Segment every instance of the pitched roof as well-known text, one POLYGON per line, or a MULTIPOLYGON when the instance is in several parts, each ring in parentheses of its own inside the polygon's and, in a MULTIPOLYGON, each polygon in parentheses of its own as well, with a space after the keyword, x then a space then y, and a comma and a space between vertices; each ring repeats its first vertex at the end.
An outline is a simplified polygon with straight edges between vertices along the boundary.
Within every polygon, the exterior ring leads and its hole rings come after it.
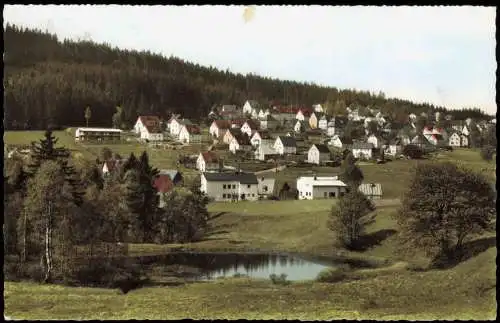
POLYGON ((174 186, 174 184, 170 176, 165 174, 161 174, 156 177, 153 183, 153 185, 159 193, 166 193, 170 191, 174 186))
POLYGON ((278 137, 282 143, 284 147, 296 147, 296 139, 294 137, 286 136, 280 136, 278 137))
POLYGON ((253 120, 250 120, 250 119, 246 121, 247 125, 251 128, 249 129, 255 130, 259 128, 257 123, 253 120))
POLYGON ((240 145, 251 145, 250 139, 245 133, 241 133, 240 131, 240 133, 234 136, 234 138, 238 143, 240 145))
POLYGON ((204 160, 208 163, 213 163, 218 162, 218 158, 214 151, 206 151, 201 153, 204 160))
POLYGON ((315 144, 312 146, 316 146, 316 147, 320 153, 330 153, 330 151, 328 147, 326 146, 328 145, 322 144, 315 144))
POLYGON ((339 137, 339 138, 343 145, 344 144, 353 144, 353 140, 351 138, 345 137, 339 137))
POLYGON ((174 180, 177 175, 181 175, 181 174, 178 170, 174 169, 161 169, 163 170, 159 170, 159 175, 168 175, 173 182, 174 180))
POLYGON ((159 126, 147 124, 146 123, 145 127, 148 133, 153 134, 153 133, 157 134, 158 133, 162 133, 162 131, 159 126))
POLYGON ((261 139, 271 139, 272 137, 271 138, 271 133, 269 131, 265 130, 257 130, 254 134, 255 136, 255 133, 258 133, 261 139))
POLYGON ((160 118, 157 116, 139 116, 138 118, 140 119, 142 124, 146 126, 146 125, 151 124, 158 123, 160 122, 160 118))
POLYGON ((230 173, 205 173, 203 174, 205 177, 207 181, 224 181, 222 182, 234 181, 238 182, 242 184, 258 184, 257 176, 253 173, 236 172, 232 172, 230 173))

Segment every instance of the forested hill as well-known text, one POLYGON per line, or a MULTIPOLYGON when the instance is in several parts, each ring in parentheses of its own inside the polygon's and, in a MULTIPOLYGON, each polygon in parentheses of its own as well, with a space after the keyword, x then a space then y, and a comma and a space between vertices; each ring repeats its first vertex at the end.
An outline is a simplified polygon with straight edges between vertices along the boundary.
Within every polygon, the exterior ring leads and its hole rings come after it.
MULTIPOLYGON (((4 31, 4 125, 5 129, 42 129, 48 126, 67 126, 84 125, 84 108, 90 105, 92 113, 88 126, 111 126, 111 121, 117 105, 122 106, 126 122, 131 125, 139 114, 157 114, 166 118, 173 112, 182 113, 184 117, 196 119, 206 116, 213 105, 224 104, 242 105, 247 99, 254 99, 264 103, 272 100, 307 105, 343 100, 345 104, 377 107, 395 118, 402 118, 410 112, 417 113, 445 109, 427 104, 416 104, 409 101, 394 99, 386 99, 384 95, 373 95, 366 91, 342 90, 309 84, 232 73, 190 63, 174 57, 167 58, 148 52, 129 51, 87 41, 59 41, 56 36, 37 30, 29 30, 8 24, 4 31)), ((479 110, 449 111, 457 120, 467 117, 481 118, 485 115, 479 110)))

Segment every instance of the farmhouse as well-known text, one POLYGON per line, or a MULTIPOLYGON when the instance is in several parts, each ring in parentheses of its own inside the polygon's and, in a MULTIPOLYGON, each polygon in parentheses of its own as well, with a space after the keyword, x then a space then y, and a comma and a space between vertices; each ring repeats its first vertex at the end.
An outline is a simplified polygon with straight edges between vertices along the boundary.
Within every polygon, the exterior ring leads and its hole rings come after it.
POLYGON ((267 140, 271 139, 271 136, 269 131, 263 130, 257 130, 259 131, 255 131, 250 140, 253 147, 259 146, 262 141, 263 140, 267 140))
POLYGON ((121 140, 121 136, 122 130, 118 129, 104 128, 85 128, 77 128, 75 132, 75 141, 81 142, 84 141, 95 141, 99 142, 104 141, 110 142, 109 141, 115 142, 121 140))
MULTIPOLYGON (((157 116, 139 116, 134 126, 134 132, 137 134, 141 133, 146 130, 145 127, 147 126, 160 127, 160 118, 157 116)), ((172 119, 170 119, 169 122, 170 123, 172 119)))
POLYGON ((339 180, 337 176, 327 177, 319 177, 315 176, 311 177, 307 177, 303 176, 298 178, 297 181, 298 198, 301 200, 307 199, 330 198, 334 198, 338 197, 343 196, 347 189, 346 184, 339 180))
POLYGON ((211 151, 207 151, 207 152, 200 153, 196 161, 196 167, 199 171, 203 172, 219 170, 221 168, 222 164, 215 153, 211 151))
POLYGON ((246 134, 241 132, 241 133, 234 135, 229 144, 229 150, 234 154, 238 151, 248 151, 252 150, 252 146, 249 138, 246 134))
POLYGON ((183 125, 179 133, 179 141, 185 143, 200 143, 201 141, 201 131, 199 127, 195 125, 183 125))
POLYGON ((318 165, 321 163, 330 159, 330 151, 326 145, 322 144, 313 144, 309 150, 308 153, 308 163, 316 164, 318 165))
POLYGON ((273 158, 275 158, 279 155, 274 148, 273 145, 272 140, 271 142, 264 140, 260 144, 255 151, 255 159, 263 161, 273 158))
POLYGON ((145 125, 145 130, 141 132, 140 137, 142 139, 144 139, 150 141, 163 141, 164 137, 163 133, 160 128, 159 126, 155 126, 145 125))
POLYGON ((382 189, 381 184, 377 183, 378 184, 372 183, 364 183, 359 186, 358 190, 364 194, 368 199, 381 199, 382 197, 382 189))
POLYGON ((372 158, 372 151, 374 148, 372 143, 354 142, 351 148, 353 156, 356 158, 363 160, 370 159, 372 158))
POLYGON ((224 134, 226 130, 231 128, 231 125, 229 121, 225 120, 217 120, 213 121, 209 129, 210 136, 211 135, 215 137, 218 138, 224 134))
POLYGON ((275 119, 272 115, 269 114, 264 117, 263 118, 259 117, 260 125, 261 129, 276 129, 280 123, 279 121, 275 119))
POLYGON ((258 125, 255 121, 251 120, 247 120, 241 127, 241 131, 244 133, 246 133, 248 137, 250 137, 254 131, 258 130, 259 129, 258 125))
POLYGON ((276 140, 274 144, 274 148, 277 153, 281 155, 288 154, 295 154, 297 149, 296 141, 295 138, 288 136, 279 136, 276 140))
POLYGON ((235 172, 233 173, 203 173, 201 177, 201 183, 200 190, 216 201, 229 201, 250 200, 254 201, 258 199, 258 181, 256 175, 252 173, 235 172))
POLYGON ((247 100, 244 104, 242 109, 244 114, 252 114, 253 111, 258 109, 260 106, 257 101, 253 100, 247 100))

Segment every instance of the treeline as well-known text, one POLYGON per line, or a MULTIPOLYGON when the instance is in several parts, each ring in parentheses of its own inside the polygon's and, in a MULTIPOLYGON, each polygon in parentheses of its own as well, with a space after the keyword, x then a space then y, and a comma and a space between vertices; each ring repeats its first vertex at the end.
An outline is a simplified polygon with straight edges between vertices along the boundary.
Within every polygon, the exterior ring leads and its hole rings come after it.
POLYGON ((241 105, 248 99, 254 99, 264 103, 269 101, 305 105, 342 101, 348 106, 377 107, 397 120, 409 113, 440 111, 462 120, 468 117, 480 120, 486 116, 479 109, 446 111, 443 107, 397 99, 387 99, 383 93, 376 94, 366 91, 344 90, 312 84, 287 81, 251 75, 247 76, 187 62, 175 57, 166 58, 148 51, 129 51, 87 41, 59 41, 56 36, 37 30, 33 30, 7 25, 4 33, 5 55, 4 128, 9 129, 44 129, 49 126, 72 126, 84 124, 84 110, 89 105, 92 110, 92 117, 89 121, 89 126, 111 126, 111 121, 118 105, 122 108, 125 123, 130 127, 139 114, 155 114, 167 118, 173 113, 181 113, 188 118, 197 119, 205 117, 214 105, 227 104, 241 105))
POLYGON ((203 237, 208 225, 207 197, 197 189, 179 188, 174 190, 166 196, 160 197, 154 185, 158 171, 149 164, 148 156, 145 151, 138 159, 133 154, 110 176, 103 177, 99 169, 102 161, 90 162, 80 169, 73 167, 69 151, 62 147, 57 147, 57 141, 49 130, 43 139, 32 145, 32 151, 28 161, 18 158, 7 159, 4 171, 4 254, 17 256, 21 264, 39 259, 46 281, 52 281, 53 264, 57 256, 74 247, 100 243, 162 243, 195 241, 203 237), (159 208, 159 198, 164 198, 165 208, 159 208))

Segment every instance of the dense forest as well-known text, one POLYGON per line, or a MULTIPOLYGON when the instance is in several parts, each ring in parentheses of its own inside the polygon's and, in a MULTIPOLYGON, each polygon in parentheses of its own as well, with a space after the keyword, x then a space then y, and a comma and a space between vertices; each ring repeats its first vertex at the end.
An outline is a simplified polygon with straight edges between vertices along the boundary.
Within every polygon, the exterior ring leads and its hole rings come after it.
POLYGON ((452 115, 454 119, 462 120, 468 117, 479 119, 486 117, 480 109, 449 110, 429 104, 418 104, 405 100, 388 98, 382 93, 377 94, 349 89, 343 90, 311 84, 267 78, 254 75, 243 75, 187 62, 175 57, 168 58, 149 52, 129 51, 87 41, 59 41, 56 36, 46 32, 7 25, 4 32, 4 129, 43 129, 49 127, 77 126, 85 124, 84 111, 89 105, 92 111, 89 126, 110 127, 117 106, 121 107, 125 123, 130 127, 139 114, 155 114, 167 119, 171 113, 182 113, 186 118, 198 119, 206 116, 214 105, 227 104, 241 105, 248 99, 253 99, 265 104, 271 101, 292 104, 311 105, 317 103, 331 103, 341 100, 348 106, 365 106, 375 107, 396 119, 406 118, 409 113, 440 111, 452 115))

